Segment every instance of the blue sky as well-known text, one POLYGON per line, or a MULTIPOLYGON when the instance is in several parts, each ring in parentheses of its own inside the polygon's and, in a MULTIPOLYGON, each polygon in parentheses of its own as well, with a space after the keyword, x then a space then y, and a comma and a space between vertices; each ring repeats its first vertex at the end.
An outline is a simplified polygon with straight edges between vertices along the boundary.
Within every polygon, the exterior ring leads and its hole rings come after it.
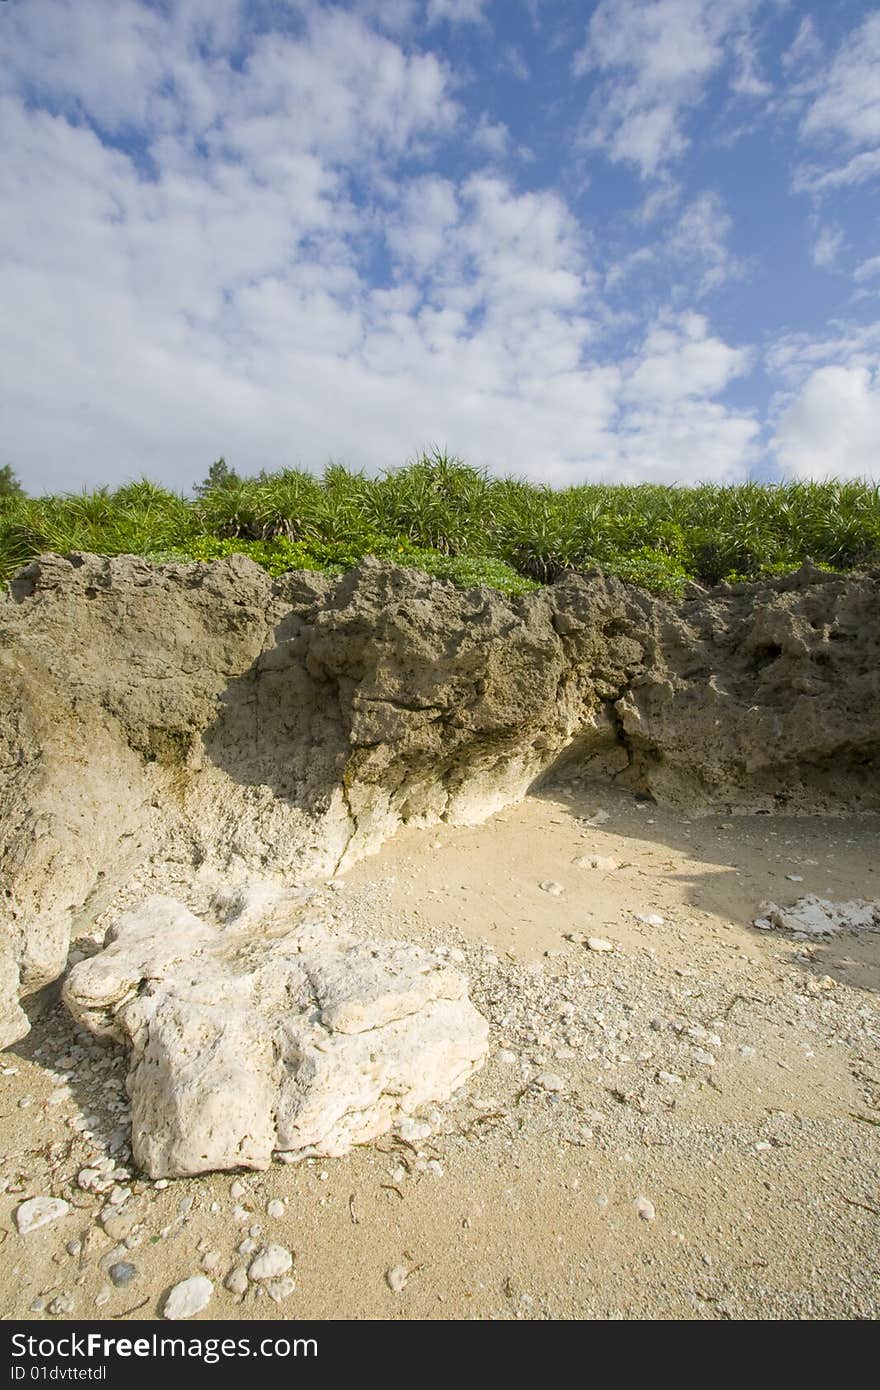
POLYGON ((9 0, 0 7, 0 316, 2 453, 31 491, 76 489, 146 475, 184 490, 221 454, 241 472, 339 461, 376 472, 435 444, 491 470, 561 485, 587 480, 689 482, 768 477, 880 476, 880 8, 860 0, 352 0, 346 4, 260 0, 9 0))

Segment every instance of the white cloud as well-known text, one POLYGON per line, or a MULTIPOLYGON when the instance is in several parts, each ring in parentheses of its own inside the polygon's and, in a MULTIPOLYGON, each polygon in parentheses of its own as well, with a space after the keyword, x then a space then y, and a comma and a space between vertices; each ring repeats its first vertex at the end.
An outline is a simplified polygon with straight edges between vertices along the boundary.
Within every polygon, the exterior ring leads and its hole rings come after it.
POLYGON ((865 182, 880 174, 880 13, 870 14, 845 38, 827 70, 817 75, 813 84, 814 96, 801 122, 801 137, 826 152, 824 164, 803 167, 795 172, 795 190, 820 194, 828 189, 865 182))
POLYGON ((729 249, 728 241, 732 227, 732 221, 718 193, 705 190, 686 207, 665 240, 665 249, 689 270, 688 292, 700 298, 718 288, 730 278, 741 276, 744 272, 743 266, 729 249))
POLYGON ((453 24, 466 23, 481 23, 484 19, 488 0, 428 0, 427 17, 429 24, 436 24, 443 21, 453 24))
POLYGON ((880 277, 880 256, 875 256, 866 260, 859 265, 854 272, 854 279, 858 282, 880 277))
POLYGON ((508 45, 503 49, 502 58, 504 67, 519 81, 529 81, 531 77, 531 71, 520 50, 515 45, 508 45))
POLYGON ((880 145, 880 12, 867 16, 862 24, 844 40, 828 72, 824 87, 805 115, 802 128, 805 136, 841 136, 853 146, 880 145))
MULTIPOLYGON (((21 42, 3 80, 0 206, 5 253, 0 269, 5 454, 28 486, 64 489, 145 474, 186 487, 221 453, 242 470, 323 463, 331 455, 373 469, 395 464, 426 443, 445 443, 474 462, 559 483, 586 476, 695 478, 741 476, 752 456, 755 422, 718 399, 748 363, 747 354, 720 341, 702 316, 681 314, 652 326, 636 352, 601 360, 599 335, 606 313, 582 230, 562 196, 547 190, 524 192, 488 168, 464 177, 430 173, 435 143, 463 130, 452 74, 436 57, 374 31, 359 12, 305 6, 297 31, 254 34, 243 27, 247 6, 201 0, 159 7, 98 0, 83 8, 58 0, 34 0, 9 11, 21 42), (21 99, 42 92, 51 112, 21 99)), ((708 204, 682 218, 681 247, 711 261, 723 239, 723 210, 708 204)))
POLYGON ((832 269, 844 244, 844 233, 838 228, 827 226, 821 229, 813 245, 811 252, 813 263, 818 267, 825 269, 832 269))
POLYGON ((880 478, 880 379, 876 367, 880 354, 880 321, 870 324, 836 323, 828 336, 791 335, 778 341, 767 355, 769 371, 779 378, 782 387, 774 403, 776 422, 772 447, 781 468, 790 475, 818 478, 829 476, 880 478))
POLYGON ((730 57, 737 67, 732 89, 740 96, 765 95, 766 85, 758 78, 756 53, 749 32, 749 19, 761 0, 599 0, 588 27, 586 44, 575 54, 572 69, 576 77, 594 71, 611 76, 600 82, 587 111, 580 138, 587 147, 603 149, 612 160, 634 163, 643 176, 653 175, 683 154, 689 142, 684 127, 685 117, 703 98, 706 81, 730 57))
POLYGON ((510 142, 510 136, 507 128, 503 123, 491 121, 484 112, 480 117, 471 137, 474 144, 479 150, 492 157, 500 158, 507 152, 510 142))
POLYGON ((793 476, 818 479, 834 476, 880 478, 880 376, 864 367, 824 366, 810 374, 793 403, 782 415, 775 436, 776 455, 784 471, 793 476))

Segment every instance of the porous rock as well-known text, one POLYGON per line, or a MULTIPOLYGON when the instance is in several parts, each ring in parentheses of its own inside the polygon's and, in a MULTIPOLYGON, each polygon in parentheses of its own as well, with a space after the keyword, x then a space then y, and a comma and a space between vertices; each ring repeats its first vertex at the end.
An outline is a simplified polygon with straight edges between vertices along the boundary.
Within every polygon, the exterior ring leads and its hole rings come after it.
POLYGON ((594 571, 512 600, 484 587, 467 591, 370 558, 341 578, 295 572, 274 580, 243 555, 205 563, 154 565, 133 556, 43 555, 19 573, 0 602, 0 1017, 0 1045, 13 1042, 29 1028, 18 1001, 62 974, 71 936, 85 931, 147 857, 173 854, 237 879, 268 863, 290 883, 329 876, 379 847, 401 824, 472 823, 519 799, 540 780, 568 770, 616 777, 622 785, 693 813, 714 808, 833 810, 880 809, 880 582, 875 574, 836 576, 810 568, 762 583, 695 592, 675 605, 594 571))
POLYGON ((337 1156, 385 1131, 404 1115, 449 1097, 485 1060, 489 1027, 467 998, 466 978, 439 959, 414 946, 388 942, 363 942, 313 923, 255 934, 253 929, 215 928, 170 897, 155 896, 114 923, 104 951, 75 965, 65 981, 64 1000, 77 1020, 97 1035, 116 1038, 132 1048, 128 1084, 132 1110, 132 1145, 135 1162, 154 1179, 219 1169, 268 1167, 273 1154, 337 1156))

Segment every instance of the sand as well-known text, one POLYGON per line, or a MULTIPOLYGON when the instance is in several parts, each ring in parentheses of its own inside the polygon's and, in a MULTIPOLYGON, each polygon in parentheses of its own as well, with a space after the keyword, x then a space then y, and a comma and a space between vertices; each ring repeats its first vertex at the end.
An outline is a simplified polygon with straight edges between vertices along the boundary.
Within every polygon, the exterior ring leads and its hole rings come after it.
MULTIPOLYGON (((456 1099, 431 1118, 432 1134, 409 1142, 390 1136, 345 1158, 156 1184, 120 1177, 128 1248, 101 1228, 108 1199, 80 1190, 75 1177, 118 1123, 124 1060, 114 1048, 104 1051, 103 1092, 80 1061, 59 1065, 71 1047, 93 1048, 50 999, 28 1038, 2 1055, 1 1313, 4 1318, 151 1318, 160 1316, 170 1287, 210 1263, 215 1296, 199 1318, 653 1318, 873 1318, 878 1316, 880 933, 847 934, 812 944, 750 926, 764 898, 786 904, 811 891, 833 899, 880 897, 880 817, 719 816, 693 820, 605 786, 574 785, 542 792, 480 826, 405 831, 313 900, 327 916, 364 930, 451 949, 471 977, 473 999, 492 1021, 493 1059, 456 1099), (242 1239, 280 1244, 294 1254, 295 1288, 278 1304, 252 1285, 242 1298, 222 1287, 242 1239), (64 1218, 27 1236, 18 1235, 13 1214, 22 1199, 58 1195, 74 1204, 64 1218), (112 1257, 136 1265, 131 1283, 114 1288, 105 1271, 112 1257), (572 862, 586 855, 616 860, 620 867, 591 869, 572 862), (614 950, 597 952, 566 935, 605 938, 614 950), (393 1292, 385 1274, 400 1265, 406 1285, 393 1292), (272 1200, 284 1202, 284 1216, 266 1214, 272 1200), (599 808, 609 815, 603 825, 586 824, 599 808), (95 1140, 78 1130, 87 1114, 95 1140)), ((155 887, 179 887, 187 872, 170 867, 155 887)))

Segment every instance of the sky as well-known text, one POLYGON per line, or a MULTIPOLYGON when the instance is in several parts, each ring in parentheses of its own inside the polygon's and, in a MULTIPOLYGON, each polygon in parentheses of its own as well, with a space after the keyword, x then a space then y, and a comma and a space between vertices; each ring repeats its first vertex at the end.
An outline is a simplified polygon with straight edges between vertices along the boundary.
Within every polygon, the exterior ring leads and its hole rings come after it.
POLYGON ((241 474, 294 466, 320 472, 330 460, 375 474, 436 446, 492 472, 562 486, 588 481, 684 483, 880 475, 880 6, 859 0, 317 0, 4 0, 0 8, 0 455, 32 493, 119 484, 142 476, 187 491, 221 455, 241 474))

